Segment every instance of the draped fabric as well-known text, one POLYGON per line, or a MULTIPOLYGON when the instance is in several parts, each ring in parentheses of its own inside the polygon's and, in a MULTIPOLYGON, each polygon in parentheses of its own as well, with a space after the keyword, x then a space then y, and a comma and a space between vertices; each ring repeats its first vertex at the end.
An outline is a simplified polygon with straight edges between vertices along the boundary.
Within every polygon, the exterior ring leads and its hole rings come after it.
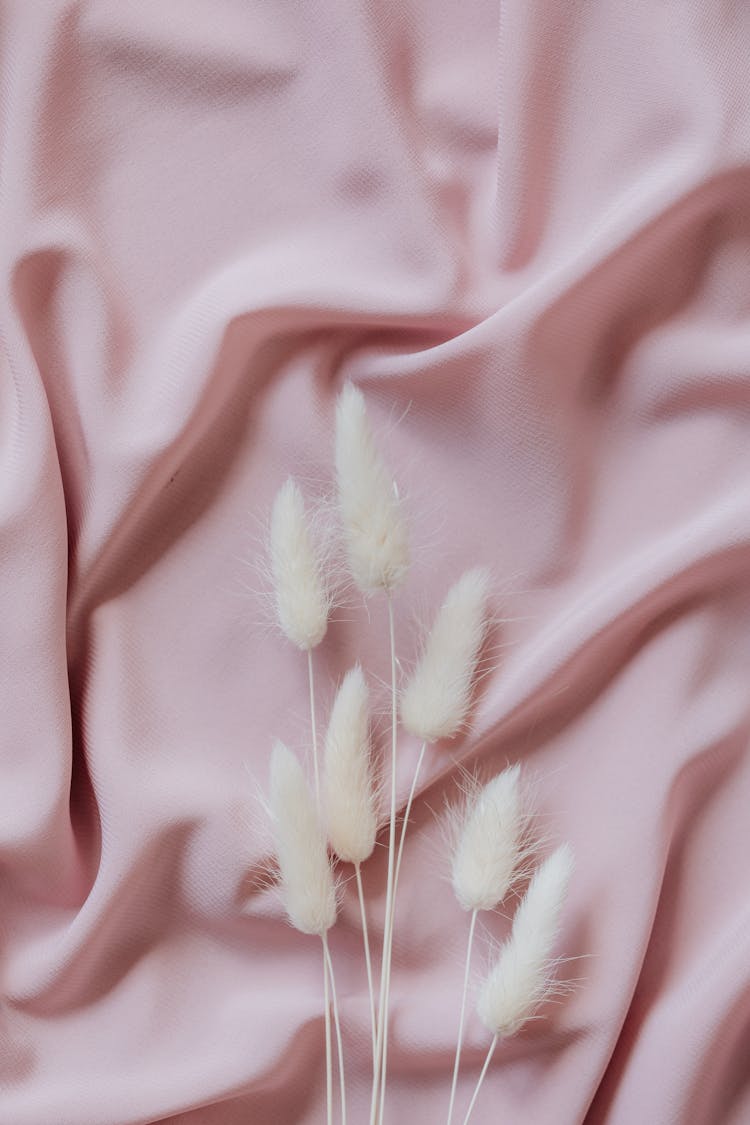
MULTIPOLYGON (((491 567, 495 619, 469 730, 429 752, 404 860, 396 914, 387 1121, 431 1125, 446 1114, 468 923, 448 885, 442 810, 467 768, 486 776, 518 760, 549 846, 569 839, 577 860, 558 949, 569 990, 495 1054, 473 1121, 539 1125, 746 1125, 750 1120, 750 828, 750 7, 741 0, 348 0, 266 3, 256 0, 0 0, 0 1120, 5 1125, 310 1125, 325 1118, 321 943, 290 929, 268 871, 268 838, 261 800, 274 736, 310 755, 306 660, 273 627, 264 567, 264 531, 273 494, 291 472, 314 503, 330 493, 334 397, 347 378, 363 389, 376 437, 406 499, 414 561, 395 603, 398 664, 407 671, 444 592, 467 565, 491 567)), ((389 657, 385 601, 348 596, 313 657, 321 723, 341 674, 360 658, 377 695, 376 750, 387 758, 389 657)), ((330 937, 344 1028, 351 1123, 366 1121, 370 1085, 369 1016, 356 890, 343 868, 340 918, 330 937)), ((457 1104, 465 1108, 487 1048, 487 1032, 470 1013, 457 1104)), ((382 933, 386 866, 383 846, 363 870, 376 953, 382 933)), ((500 913, 480 920, 476 972, 508 927, 500 913)), ((419 748, 402 738, 397 793, 405 800, 419 748)))

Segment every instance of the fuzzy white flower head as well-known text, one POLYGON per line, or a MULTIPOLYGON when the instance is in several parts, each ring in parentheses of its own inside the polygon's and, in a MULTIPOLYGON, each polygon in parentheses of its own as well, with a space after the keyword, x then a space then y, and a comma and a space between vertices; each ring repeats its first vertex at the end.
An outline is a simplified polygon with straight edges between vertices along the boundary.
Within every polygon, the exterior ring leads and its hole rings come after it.
POLYGON ((519 789, 520 766, 516 765, 505 770, 482 788, 468 807, 459 835, 452 862, 452 882, 456 896, 462 908, 468 911, 494 909, 506 896, 511 886, 520 859, 524 822, 519 789))
POLYGON ((412 677, 402 693, 400 709, 403 723, 408 731, 428 743, 455 735, 465 722, 471 699, 471 691, 487 623, 487 594, 489 579, 486 569, 477 568, 466 572, 450 589, 428 635, 421 657, 412 677))
POLYGON ((516 913, 510 937, 503 946, 481 990, 477 1007, 478 1016, 493 1035, 507 1037, 516 1033, 550 992, 552 985, 552 953, 559 930, 561 913, 573 868, 573 856, 569 845, 562 845, 539 866, 516 913))
POLYGON ((344 678, 333 705, 326 738, 325 755, 324 792, 329 840, 334 851, 342 860, 356 864, 364 862, 373 851, 377 830, 376 804, 370 756, 368 689, 361 668, 355 665, 344 678))
POLYGON ((282 742, 276 742, 272 752, 270 772, 270 807, 272 815, 284 903, 291 923, 302 933, 323 935, 335 923, 337 908, 335 888, 325 837, 320 824, 314 801, 299 761, 282 742))
POLYGON ((290 477, 278 492, 272 509, 270 536, 271 560, 275 589, 277 614, 280 626, 289 639, 302 650, 308 650, 316 646, 326 633, 329 608, 329 600, 307 523, 302 493, 294 480, 290 477))
POLYGON ((400 500, 395 485, 376 448, 368 421, 363 394, 354 385, 346 384, 337 399, 335 453, 338 499, 342 520, 350 570, 356 584, 365 593, 394 589, 405 577, 409 564, 408 538, 400 500))

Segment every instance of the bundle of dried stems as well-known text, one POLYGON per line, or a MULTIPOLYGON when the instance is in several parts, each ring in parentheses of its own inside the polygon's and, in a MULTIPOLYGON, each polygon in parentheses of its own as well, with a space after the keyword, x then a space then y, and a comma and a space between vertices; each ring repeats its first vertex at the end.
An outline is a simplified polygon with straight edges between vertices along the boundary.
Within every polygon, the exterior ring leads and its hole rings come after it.
MULTIPOLYGON (((399 693, 393 595, 409 571, 409 545, 403 503, 374 441, 361 391, 347 383, 339 396, 336 412, 335 460, 338 509, 350 575, 364 596, 385 595, 390 637, 390 756, 387 887, 377 1003, 361 868, 374 850, 380 813, 371 757, 369 690, 360 665, 348 671, 339 688, 328 720, 322 778, 316 722, 313 650, 325 636, 332 601, 322 552, 307 518, 302 492, 291 478, 279 490, 271 516, 270 553, 278 624, 290 641, 307 654, 314 784, 312 795, 299 760, 279 742, 271 755, 270 809, 273 819, 281 887, 288 918, 299 931, 321 937, 324 954, 327 1120, 333 1122, 331 1000, 337 1045, 342 1123, 346 1121, 346 1090, 342 1033, 328 935, 338 913, 334 862, 353 864, 357 884, 369 994, 373 1074, 369 1125, 383 1125, 387 1084, 390 988, 396 894, 408 820, 426 747, 454 736, 466 726, 488 622, 489 573, 481 568, 470 569, 453 584, 436 616, 413 674, 399 693), (398 719, 421 745, 396 847, 398 719)), ((528 814, 522 798, 518 764, 473 790, 456 819, 451 871, 456 900, 470 916, 455 1056, 447 1120, 451 1124, 456 1099, 475 930, 479 911, 494 911, 528 870, 532 851, 528 814)), ((554 948, 573 864, 571 850, 564 844, 537 867, 515 915, 510 936, 501 948, 480 991, 477 1013, 492 1037, 464 1122, 468 1122, 499 1040, 516 1033, 554 988, 554 948)))

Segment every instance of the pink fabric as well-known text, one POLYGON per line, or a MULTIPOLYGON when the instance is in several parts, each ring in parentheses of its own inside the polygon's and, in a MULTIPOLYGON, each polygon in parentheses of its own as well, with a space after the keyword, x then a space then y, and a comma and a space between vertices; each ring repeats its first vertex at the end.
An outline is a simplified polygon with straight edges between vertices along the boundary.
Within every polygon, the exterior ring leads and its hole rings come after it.
MULTIPOLYGON (((744 0, 545 3, 541 0, 379 0, 265 4, 256 0, 1 0, 0 579, 0 1119, 4 1125, 236 1125, 322 1121, 321 948, 285 925, 277 898, 259 879, 267 843, 251 793, 266 781, 271 736, 308 746, 305 661, 269 628, 255 585, 262 522, 276 488, 291 470, 315 493, 330 483, 333 396, 346 377, 361 384, 384 448, 409 498, 416 561, 396 607, 403 666, 415 656, 414 613, 428 618, 463 565, 492 565, 503 623, 469 736, 431 756, 403 871, 394 970, 389 1122, 434 1125, 446 1112, 467 920, 451 899, 437 812, 455 790, 458 759, 488 771, 522 760, 551 840, 570 839, 579 859, 560 947, 575 991, 496 1055, 474 1121, 548 1125, 739 1125, 750 1122, 750 905, 747 880, 750 791, 750 10, 744 0)), ((355 896, 349 883, 333 942, 347 1043, 351 1123, 364 1121, 369 1087, 367 1004, 355 896)), ((323 714, 337 676, 360 654, 376 676, 387 677, 385 608, 377 602, 342 613, 316 656, 323 714)), ((458 1104, 465 1106, 488 1041, 472 1015, 458 1104)), ((384 849, 365 871, 375 934, 383 923, 384 849)), ((417 747, 403 741, 399 789, 407 791, 417 747)), ((505 932, 500 918, 484 921, 484 937, 505 932)))

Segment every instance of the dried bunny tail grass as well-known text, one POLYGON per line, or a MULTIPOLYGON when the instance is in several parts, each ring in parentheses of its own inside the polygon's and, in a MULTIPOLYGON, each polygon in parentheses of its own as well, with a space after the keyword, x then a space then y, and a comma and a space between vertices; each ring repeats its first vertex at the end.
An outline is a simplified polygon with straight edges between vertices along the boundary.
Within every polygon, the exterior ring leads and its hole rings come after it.
POLYGON ((514 919, 511 935, 502 948, 481 989, 477 1009, 480 1019, 495 1037, 507 1037, 515 1034, 550 992, 553 983, 551 977, 553 947, 559 931, 561 913, 573 868, 573 855, 569 845, 563 844, 537 868, 514 919))
POLYGON ((428 635, 417 667, 401 696, 400 715, 408 732, 429 743, 454 735, 465 722, 470 705, 472 685, 487 624, 487 597, 489 574, 485 569, 477 568, 468 571, 451 587, 428 635))
POLYGON ((282 743, 276 741, 271 757, 269 802, 273 820, 276 848, 285 907, 292 925, 301 932, 323 936, 335 922, 337 909, 335 886, 324 835, 319 822, 314 801, 300 764, 295 755, 282 743))
POLYGON ((377 831, 376 793, 370 755, 369 718, 369 693, 362 670, 358 664, 346 674, 336 696, 331 713, 325 747, 324 800, 327 818, 328 837, 335 853, 344 861, 359 864, 365 861, 373 852, 377 831))
POLYGON ((305 652, 319 644, 326 632, 330 601, 322 575, 320 561, 311 538, 302 493, 291 476, 278 492, 272 510, 270 532, 270 552, 278 622, 289 640, 305 652))
MULTIPOLYGON (((468 820, 483 790, 493 779, 487 780, 484 770, 470 769, 456 761, 458 798, 445 794, 442 807, 435 810, 436 821, 442 842, 442 858, 434 864, 436 877, 448 882, 455 894, 453 878, 454 861, 468 820)), ((551 839, 538 833, 534 809, 530 802, 530 790, 527 770, 521 769, 519 763, 518 797, 521 808, 517 858, 512 878, 507 893, 515 897, 520 884, 530 881, 537 864, 535 858, 541 849, 550 848, 551 839)), ((505 772, 515 767, 507 766, 505 772)))
POLYGON ((452 857, 452 885, 459 903, 470 915, 458 1032, 447 1124, 451 1125, 457 1091, 474 936, 479 910, 492 910, 502 901, 519 878, 529 858, 530 836, 528 828, 529 822, 520 790, 520 765, 513 765, 482 786, 475 778, 465 784, 466 799, 462 809, 451 813, 453 842, 452 857))
POLYGON ((491 910, 505 898, 513 883, 523 852, 525 821, 519 784, 520 766, 516 765, 506 769, 481 788, 467 806, 452 858, 452 884, 459 903, 465 911, 491 910))
POLYGON ((408 538, 401 505, 394 483, 375 446, 367 417, 364 396, 354 385, 347 383, 338 397, 336 411, 335 457, 338 497, 351 573, 357 586, 365 593, 394 589, 405 577, 409 564, 408 538))

